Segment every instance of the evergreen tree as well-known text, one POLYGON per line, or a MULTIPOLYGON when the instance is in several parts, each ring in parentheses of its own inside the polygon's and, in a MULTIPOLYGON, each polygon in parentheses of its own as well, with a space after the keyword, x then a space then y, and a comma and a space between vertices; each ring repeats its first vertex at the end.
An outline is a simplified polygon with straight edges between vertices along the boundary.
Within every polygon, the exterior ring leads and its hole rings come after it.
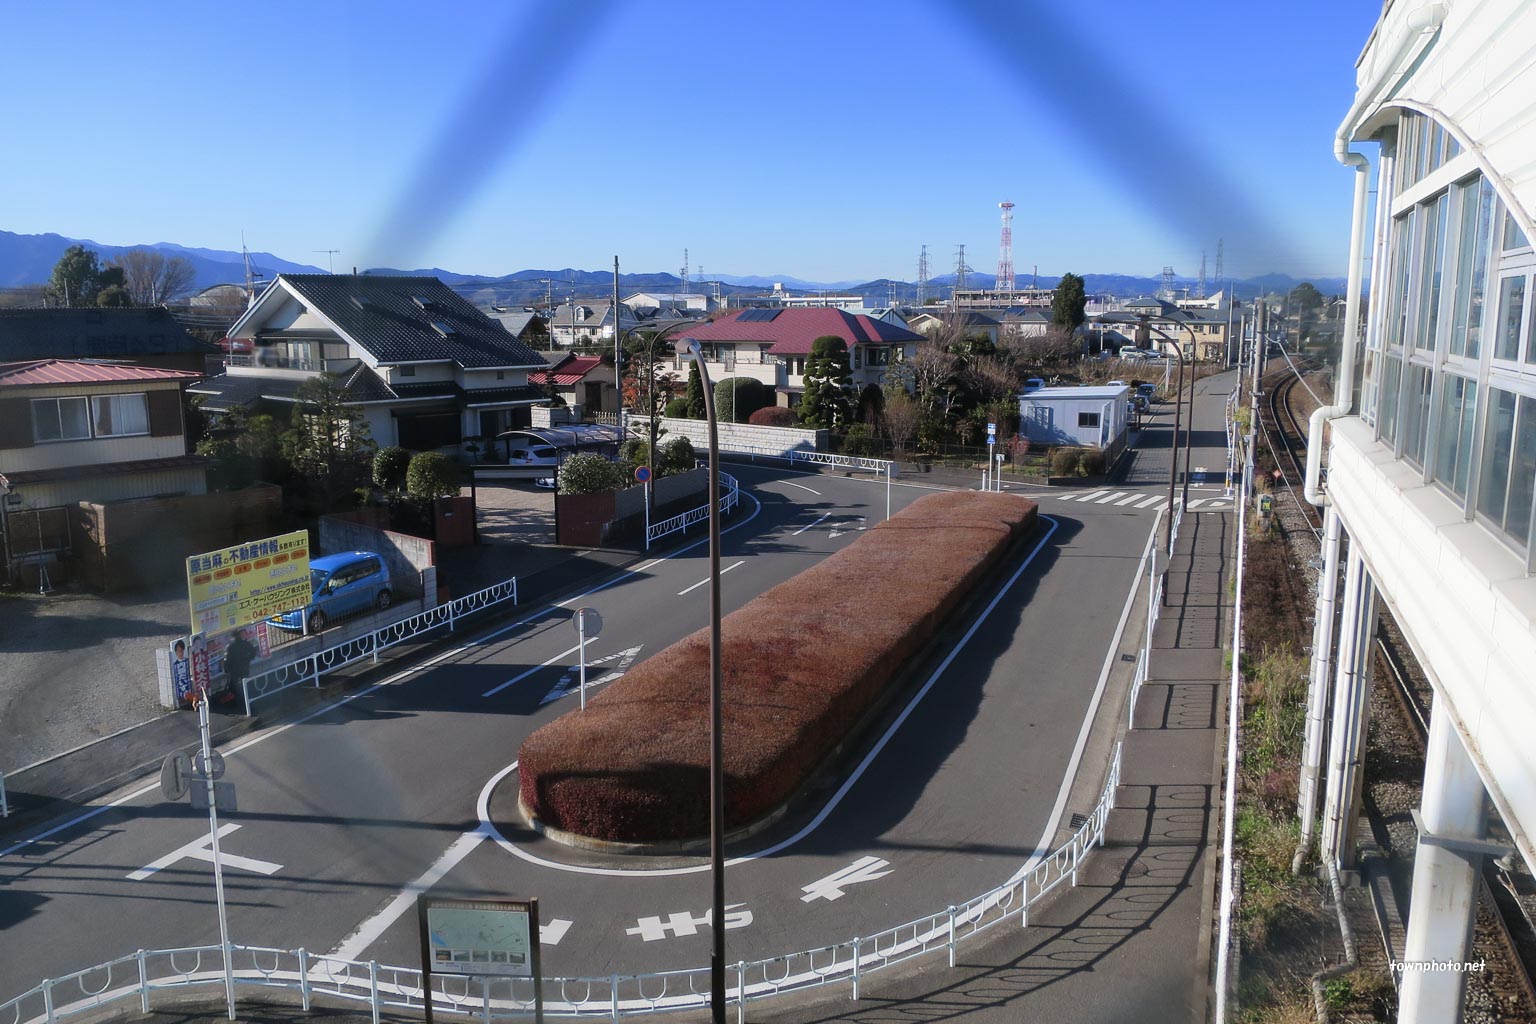
POLYGON ((852 416, 851 387, 851 369, 847 346, 842 338, 828 335, 815 338, 805 372, 805 389, 799 412, 801 423, 814 428, 841 428, 850 422, 852 416))
POLYGON ((706 418, 707 412, 701 375, 697 361, 690 363, 689 374, 686 391, 687 412, 688 418, 702 420, 706 418))
POLYGON ((1087 300, 1084 279, 1076 274, 1069 272, 1063 275, 1054 291, 1052 303, 1052 322, 1057 325, 1066 326, 1074 329, 1082 325, 1085 319, 1085 309, 1087 300))

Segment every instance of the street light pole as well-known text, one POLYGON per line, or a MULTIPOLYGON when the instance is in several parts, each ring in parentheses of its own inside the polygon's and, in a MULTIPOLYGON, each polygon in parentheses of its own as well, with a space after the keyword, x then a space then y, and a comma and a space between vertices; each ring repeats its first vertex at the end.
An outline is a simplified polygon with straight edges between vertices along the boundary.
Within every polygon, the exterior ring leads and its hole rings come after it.
POLYGON ((1189 401, 1189 421, 1184 430, 1184 473, 1182 489, 1182 507, 1187 507, 1193 425, 1194 397, 1196 374, 1194 359, 1198 342, 1193 330, 1187 322, 1168 317, 1149 316, 1145 318, 1150 329, 1156 330, 1160 337, 1171 343, 1170 347, 1179 361, 1179 373, 1175 401, 1175 422, 1170 454, 1169 495, 1169 512, 1165 529, 1168 557, 1172 556, 1172 530, 1180 428, 1180 402, 1182 398, 1185 360, 1176 340, 1160 329, 1152 326, 1151 322, 1155 320, 1176 325, 1188 331, 1191 343, 1191 391, 1189 401))
POLYGON ((703 386, 708 430, 708 467, 710 591, 710 844, 712 901, 710 918, 712 941, 710 970, 711 990, 711 1013, 713 1024, 726 1024, 725 978, 724 797, 723 774, 722 710, 720 530, 718 425, 712 385, 699 343, 692 339, 682 343, 698 365, 703 386))

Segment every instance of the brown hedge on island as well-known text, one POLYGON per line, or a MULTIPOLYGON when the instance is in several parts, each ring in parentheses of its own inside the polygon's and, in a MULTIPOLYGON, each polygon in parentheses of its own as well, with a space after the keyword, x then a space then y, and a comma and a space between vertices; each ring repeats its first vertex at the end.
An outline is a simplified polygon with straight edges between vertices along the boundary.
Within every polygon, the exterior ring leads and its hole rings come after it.
MULTIPOLYGON (((990 567, 1036 522, 1037 504, 1012 494, 942 493, 925 496, 840 551, 751 601, 722 621, 722 708, 727 830, 749 825, 787 801, 875 704, 905 662, 914 656, 990 567)), ((528 736, 519 753, 521 800, 540 822, 559 829, 603 840, 644 843, 708 835, 709 633, 706 627, 638 665, 579 710, 570 712, 528 736)))

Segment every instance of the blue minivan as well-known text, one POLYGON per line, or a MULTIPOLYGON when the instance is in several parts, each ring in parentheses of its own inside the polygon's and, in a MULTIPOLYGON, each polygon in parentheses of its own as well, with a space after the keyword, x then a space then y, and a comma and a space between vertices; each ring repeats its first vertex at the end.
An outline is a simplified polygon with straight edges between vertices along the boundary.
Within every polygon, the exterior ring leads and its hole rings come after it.
POLYGON ((306 615, 310 633, 317 633, 327 628, 331 621, 374 609, 383 610, 392 604, 388 566, 383 557, 374 552, 353 551, 319 557, 310 561, 312 601, 306 608, 279 614, 268 620, 270 624, 284 630, 300 631, 304 629, 306 615))

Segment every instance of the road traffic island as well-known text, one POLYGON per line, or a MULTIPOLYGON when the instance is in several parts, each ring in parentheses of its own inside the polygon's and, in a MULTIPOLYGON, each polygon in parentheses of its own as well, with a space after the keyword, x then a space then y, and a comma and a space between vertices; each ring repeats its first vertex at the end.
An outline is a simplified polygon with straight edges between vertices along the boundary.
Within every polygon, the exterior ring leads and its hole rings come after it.
MULTIPOLYGON (((910 662, 1020 538, 1035 531, 1037 505, 1015 494, 948 494, 927 495, 831 557, 763 594, 723 620, 721 630, 726 832, 740 835, 772 825, 816 771, 846 743, 910 662)), ((531 825, 553 839, 612 851, 683 852, 709 832, 709 633, 706 628, 641 663, 580 711, 572 711, 528 736, 519 753, 519 807, 531 825)))

